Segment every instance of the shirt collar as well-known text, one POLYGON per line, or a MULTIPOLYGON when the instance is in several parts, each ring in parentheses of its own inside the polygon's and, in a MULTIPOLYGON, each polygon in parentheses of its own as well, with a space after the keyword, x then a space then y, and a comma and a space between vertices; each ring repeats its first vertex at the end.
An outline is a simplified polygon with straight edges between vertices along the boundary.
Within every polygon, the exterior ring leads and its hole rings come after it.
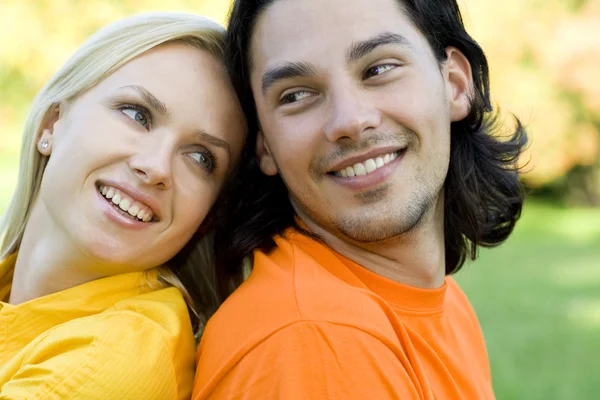
POLYGON ((150 292, 165 286, 158 281, 157 269, 120 274, 95 280, 58 292, 41 297, 16 305, 6 303, 9 297, 12 278, 17 255, 15 253, 0 262, 0 321, 0 326, 5 323, 13 327, 24 326, 30 327, 26 332, 20 331, 21 335, 27 335, 33 338, 52 327, 70 320, 100 313, 110 308, 120 301, 135 296, 150 292))

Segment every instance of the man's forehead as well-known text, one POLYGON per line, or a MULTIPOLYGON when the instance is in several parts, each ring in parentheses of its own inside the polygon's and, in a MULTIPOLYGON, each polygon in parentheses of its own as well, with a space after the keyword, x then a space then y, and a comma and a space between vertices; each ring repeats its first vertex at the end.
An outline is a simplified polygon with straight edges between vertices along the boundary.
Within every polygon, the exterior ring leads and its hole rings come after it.
POLYGON ((265 62, 269 64, 290 61, 310 61, 334 54, 343 56, 353 42, 368 39, 383 32, 394 32, 407 36, 401 32, 410 30, 412 24, 397 5, 396 0, 343 1, 335 0, 277 0, 258 16, 252 36, 250 49, 254 67, 265 62))

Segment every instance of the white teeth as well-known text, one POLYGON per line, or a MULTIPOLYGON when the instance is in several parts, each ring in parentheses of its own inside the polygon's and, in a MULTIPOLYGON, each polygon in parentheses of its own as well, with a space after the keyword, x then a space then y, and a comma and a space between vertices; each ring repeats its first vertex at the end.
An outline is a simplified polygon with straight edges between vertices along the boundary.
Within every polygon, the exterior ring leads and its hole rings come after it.
POLYGON ((135 217, 139 220, 145 222, 151 221, 153 218, 153 213, 144 209, 133 200, 127 196, 121 193, 116 189, 100 185, 98 189, 103 196, 122 210, 128 213, 133 217, 135 217))
POLYGON ((134 205, 128 208, 130 209, 127 210, 129 214, 136 217, 140 210, 138 206, 134 205))
POLYGON ((370 173, 376 170, 377 168, 377 166, 375 160, 371 159, 368 159, 364 164, 365 168, 367 173, 370 173))
POLYGON ((151 212, 149 212, 142 210, 137 214, 137 218, 143 221, 143 222, 147 222, 151 220, 152 220, 153 216, 151 212))
POLYGON ((124 199, 119 203, 119 207, 124 211, 128 211, 131 205, 131 203, 129 199, 124 199))
POLYGON ((347 167, 341 170, 334 173, 337 176, 341 177, 345 177, 363 176, 371 173, 396 159, 399 154, 395 153, 389 153, 383 156, 379 156, 373 159, 369 159, 361 163, 357 163, 352 166, 347 167))
POLYGON ((362 176, 367 174, 367 171, 365 167, 362 163, 358 163, 353 166, 353 168, 356 175, 357 176, 362 176))

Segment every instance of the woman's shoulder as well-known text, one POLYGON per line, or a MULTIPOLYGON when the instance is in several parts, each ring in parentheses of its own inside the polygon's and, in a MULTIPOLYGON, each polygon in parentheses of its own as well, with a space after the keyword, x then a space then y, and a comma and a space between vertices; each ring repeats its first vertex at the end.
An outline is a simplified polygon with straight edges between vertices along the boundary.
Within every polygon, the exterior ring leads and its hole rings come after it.
POLYGON ((136 325, 141 324, 153 327, 164 335, 169 336, 185 334, 190 335, 192 330, 188 309, 182 294, 177 288, 171 287, 168 287, 137 295, 118 301, 114 305, 103 312, 91 317, 100 321, 106 318, 111 319, 115 316, 129 320, 130 324, 136 325))
POLYGON ((121 354, 134 354, 137 348, 150 345, 162 347, 164 351, 167 344, 165 330, 170 330, 152 317, 156 313, 146 313, 130 308, 109 309, 101 313, 74 319, 57 325, 37 338, 39 344, 45 343, 77 341, 82 346, 93 348, 111 347, 121 354))
POLYGON ((186 304, 178 289, 171 287, 143 294, 119 301, 101 313, 72 320, 54 328, 52 335, 62 334, 85 337, 106 347, 116 349, 122 354, 139 356, 139 351, 143 351, 146 356, 160 358, 157 353, 156 357, 150 354, 155 350, 169 356, 174 361, 180 358, 192 358, 195 351, 195 345, 194 336, 186 304))
POLYGON ((142 351, 152 351, 147 348, 152 347, 169 355, 177 375, 184 371, 193 371, 195 363, 194 358, 196 347, 195 339, 187 305, 180 291, 173 287, 168 287, 119 301, 105 311, 89 318, 96 320, 96 325, 101 329, 119 326, 120 334, 138 342, 136 346, 142 351))
MULTIPOLYGON (((29 350, 22 361, 22 372, 32 368, 31 374, 43 370, 53 372, 40 378, 46 379, 42 385, 31 390, 45 390, 44 394, 58 395, 72 391, 92 397, 112 398, 117 395, 124 399, 148 398, 152 399, 181 398, 190 393, 193 380, 194 364, 194 343, 191 329, 175 338, 173 327, 162 318, 157 320, 156 313, 161 311, 147 312, 148 304, 137 310, 133 306, 138 303, 132 299, 130 303, 119 309, 108 310, 102 313, 75 319, 56 326, 38 337, 36 341, 28 346, 29 350)), ((163 313, 169 307, 162 307, 163 313)), ((19 379, 15 376, 11 382, 19 379)))

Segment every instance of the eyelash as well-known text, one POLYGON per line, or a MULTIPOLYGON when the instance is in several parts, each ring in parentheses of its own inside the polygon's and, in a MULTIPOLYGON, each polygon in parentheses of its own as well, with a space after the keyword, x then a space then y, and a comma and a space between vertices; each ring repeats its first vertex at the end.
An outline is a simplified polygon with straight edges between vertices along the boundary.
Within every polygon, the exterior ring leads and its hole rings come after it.
POLYGON ((210 174, 214 172, 217 168, 218 164, 217 160, 213 153, 207 150, 203 151, 198 151, 188 152, 184 154, 192 154, 197 153, 207 158, 208 162, 209 162, 209 166, 206 166, 195 160, 194 158, 190 157, 195 164, 196 164, 205 170, 210 174))
POLYGON ((301 100, 303 99, 288 101, 288 100, 296 95, 303 93, 311 94, 311 92, 307 90, 297 90, 299 91, 292 92, 282 96, 280 102, 285 105, 286 104, 291 104, 301 100))
POLYGON ((148 109, 142 106, 133 104, 121 104, 117 106, 117 110, 118 109, 129 118, 144 128, 144 129, 149 130, 152 124, 152 115, 148 109), (146 125, 141 124, 141 123, 123 112, 127 110, 131 110, 136 111, 144 115, 147 121, 146 125))
MULTIPOLYGON (((131 104, 119 104, 115 107, 122 112, 126 110, 132 110, 144 114, 147 121, 146 125, 142 125, 140 122, 135 119, 124 113, 127 117, 136 122, 140 125, 147 130, 149 130, 151 126, 152 122, 152 115, 150 111, 145 107, 139 105, 131 104)), ((210 174, 214 172, 217 168, 217 160, 213 153, 207 150, 203 151, 196 151, 184 153, 187 155, 197 153, 207 158, 209 164, 210 165, 206 166, 191 157, 192 162, 202 168, 210 174)))
MULTIPOLYGON (((373 66, 367 69, 364 74, 364 79, 368 79, 372 77, 381 75, 394 69, 399 66, 395 64, 388 63, 384 64, 381 64, 373 66), (370 71, 373 71, 382 68, 387 68, 383 72, 377 73, 370 75, 369 74, 370 71)), ((306 93, 310 95, 311 92, 307 90, 300 90, 295 92, 289 93, 281 97, 280 102, 282 104, 291 104, 297 102, 301 100, 289 100, 299 94, 306 93)))
POLYGON ((398 65, 389 63, 385 63, 387 64, 381 64, 370 67, 365 71, 364 75, 364 79, 367 79, 372 77, 381 75, 394 69, 398 67, 398 65), (371 75, 369 75, 369 72, 377 69, 384 68, 388 68, 386 67, 391 67, 382 72, 371 75))

